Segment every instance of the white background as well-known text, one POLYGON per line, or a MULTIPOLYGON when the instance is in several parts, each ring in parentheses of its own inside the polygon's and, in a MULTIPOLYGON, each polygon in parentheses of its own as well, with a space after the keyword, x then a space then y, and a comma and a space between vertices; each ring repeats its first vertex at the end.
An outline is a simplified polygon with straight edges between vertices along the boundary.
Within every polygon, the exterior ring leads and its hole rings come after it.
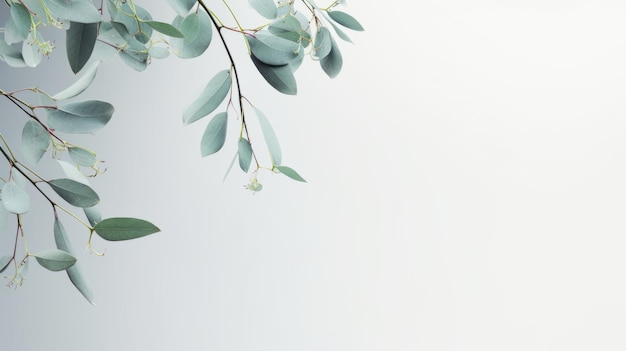
MULTIPOLYGON (((315 62, 306 62, 298 73, 299 95, 293 98, 274 93, 255 72, 245 55, 243 43, 235 33, 227 33, 240 63, 244 94, 269 116, 284 149, 284 163, 297 169, 310 183, 299 184, 278 175, 260 174, 265 189, 254 197, 242 187, 249 179, 236 170, 223 184, 221 179, 235 150, 234 133, 222 153, 202 160, 198 144, 206 121, 182 127, 181 114, 215 72, 228 67, 217 37, 208 53, 190 62, 172 58, 154 63, 146 72, 137 73, 116 61, 102 66, 96 81, 84 97, 111 101, 117 108, 112 122, 95 136, 81 139, 106 161, 107 172, 93 181, 101 197, 104 216, 135 216, 156 222, 163 232, 137 241, 117 244, 94 239, 95 248, 108 251, 104 258, 81 252, 80 258, 96 296, 96 307, 87 304, 62 273, 53 274, 33 264, 24 286, 17 290, 0 289, 3 350, 145 350, 413 350, 623 350, 626 346, 625 228, 626 130, 626 5, 617 1, 527 1, 516 4, 500 1, 433 1, 389 2, 352 0, 344 10, 358 18, 367 31, 351 35, 356 45, 340 42, 346 66, 338 78, 329 81, 315 62)), ((36 84, 54 92, 74 81, 66 64, 61 40, 56 56, 43 64, 38 74, 0 68, 2 85, 36 84)), ((25 218, 32 227, 32 252, 52 246, 52 216, 44 203, 25 218)), ((25 119, 5 101, 1 105, 2 121, 15 120, 19 130, 25 119)), ((62 219, 78 245, 86 241, 86 232, 66 218, 62 219)), ((174 14, 166 6, 149 4, 155 18, 168 21, 174 14)), ((13 229, 5 230, 4 248, 12 244, 13 229)), ((245 17, 253 27, 260 18, 245 17)), ((52 161, 43 164, 60 174, 52 161)), ((226 15, 218 1, 215 10, 226 15)))

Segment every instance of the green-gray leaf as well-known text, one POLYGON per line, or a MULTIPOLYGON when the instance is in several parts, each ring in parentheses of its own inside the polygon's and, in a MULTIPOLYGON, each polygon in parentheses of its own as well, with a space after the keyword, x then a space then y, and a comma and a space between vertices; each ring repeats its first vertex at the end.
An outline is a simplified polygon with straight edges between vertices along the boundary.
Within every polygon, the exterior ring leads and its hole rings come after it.
POLYGON ((26 7, 19 3, 13 2, 10 9, 10 17, 5 27, 5 39, 8 44, 18 43, 26 39, 32 24, 31 21, 31 17, 30 13, 26 7))
POLYGON ((133 218, 108 218, 98 222, 94 227, 94 229, 99 236, 106 240, 113 241, 130 240, 152 234, 160 231, 160 229, 150 222, 144 220, 133 218))
POLYGON ((350 15, 344 12, 340 11, 327 11, 330 18, 339 24, 347 28, 357 31, 364 31, 364 29, 360 23, 356 19, 350 15))
POLYGON ((66 32, 66 49, 68 61, 71 69, 74 73, 78 73, 84 66, 91 56, 95 45, 98 33, 98 27, 97 23, 90 23, 86 24, 75 22, 71 22, 70 27, 66 32))
POLYGON ((201 140, 201 155, 205 157, 219 151, 223 147, 226 138, 227 124, 227 112, 222 112, 213 117, 207 126, 201 140))
POLYGON ((19 214, 27 213, 30 209, 30 198, 26 191, 20 186, 11 179, 10 181, 4 184, 1 191, 2 201, 6 210, 12 213, 19 214))
POLYGON ((62 168, 64 173, 67 178, 89 186, 89 182, 86 176, 79 170, 77 166, 65 161, 61 160, 56 160, 62 168))
POLYGON ((247 139, 241 138, 238 143, 238 151, 239 163, 240 167, 243 171, 247 173, 249 169, 251 163, 252 157, 252 150, 250 142, 247 139))
MULTIPOLYGON (((66 270, 69 278, 72 283, 87 300, 93 305, 93 294, 86 281, 85 280, 78 262, 75 263, 75 264, 66 270)), ((57 248, 66 252, 71 255, 75 255, 73 248, 66 231, 59 219, 55 217, 54 228, 54 235, 57 248)))
POLYGON ((100 202, 99 196, 88 185, 66 178, 49 180, 48 183, 57 194, 71 205, 83 208, 93 206, 100 202))
POLYGON ((33 120, 28 120, 25 125, 22 132, 21 149, 23 155, 26 161, 33 164, 38 163, 49 147, 51 143, 50 137, 46 129, 37 122, 33 120))
POLYGON ((342 68, 343 61, 341 53, 336 43, 331 36, 331 44, 332 44, 330 52, 324 58, 320 59, 320 63, 322 68, 330 78, 335 78, 340 72, 342 68))
POLYGON ((64 132, 73 133, 92 133, 104 127, 110 120, 114 111, 114 107, 110 104, 106 102, 95 100, 88 100, 86 101, 74 102, 58 106, 56 109, 48 109, 48 123, 50 128, 64 132))
POLYGON ((325 27, 320 27, 315 37, 314 45, 315 55, 318 59, 322 59, 327 56, 330 52, 332 48, 331 35, 329 30, 325 27))
POLYGON ((301 177, 296 171, 289 167, 285 166, 274 166, 274 168, 278 170, 281 173, 294 180, 302 182, 306 182, 306 180, 301 177))
POLYGON ((101 16, 99 12, 90 0, 47 0, 46 5, 51 14, 56 18, 73 22, 86 23, 96 23, 101 20, 101 16))
POLYGON ((248 0, 248 3, 261 15, 266 18, 271 19, 276 18, 277 14, 277 7, 273 0, 248 0))
POLYGON ((145 21, 144 23, 148 24, 151 27, 155 30, 161 33, 171 37, 182 38, 184 38, 184 34, 182 33, 177 29, 171 25, 167 23, 155 21, 145 21))
POLYGON ((186 16, 185 18, 177 17, 172 24, 176 28, 184 35, 184 39, 176 38, 172 38, 170 42, 175 54, 182 58, 193 58, 202 54, 210 45, 212 36, 212 26, 211 21, 207 14, 203 12, 198 13, 192 13, 186 16))
POLYGON ((70 157, 77 165, 87 167, 91 167, 97 164, 96 154, 89 150, 76 146, 71 146, 67 148, 70 157))
POLYGON ((84 208, 83 210, 89 222, 92 227, 102 220, 101 214, 99 210, 95 207, 90 207, 88 208, 84 208))
POLYGON ((228 94, 232 83, 232 78, 229 70, 224 70, 219 72, 212 78, 196 100, 183 111, 183 123, 186 125, 191 123, 211 113, 218 107, 228 94))
POLYGON ((277 137, 268 119, 260 109, 253 107, 258 119, 272 162, 273 165, 280 165, 282 161, 282 154, 279 142, 277 137))
POLYGON ((33 255, 41 266, 51 271, 59 271, 68 269, 76 263, 76 258, 68 253, 64 251, 56 249, 52 249, 48 250, 45 250, 33 255))
POLYGON ((278 91, 284 94, 293 95, 297 95, 297 84, 291 68, 289 65, 285 65, 277 66, 269 65, 261 61, 253 55, 250 56, 257 69, 268 83, 278 91))
POLYGON ((198 0, 167 0, 170 5, 179 16, 186 16, 189 12, 189 11, 197 1, 198 0))
POLYGON ((80 94, 87 89, 96 77, 97 70, 101 61, 96 61, 87 68, 80 78, 69 87, 53 96, 54 99, 59 100, 69 99, 76 96, 80 94))
POLYGON ((300 46, 299 43, 283 38, 277 36, 267 31, 260 31, 255 34, 255 36, 248 36, 251 52, 257 59, 266 64, 276 66, 287 64, 297 57, 300 46))

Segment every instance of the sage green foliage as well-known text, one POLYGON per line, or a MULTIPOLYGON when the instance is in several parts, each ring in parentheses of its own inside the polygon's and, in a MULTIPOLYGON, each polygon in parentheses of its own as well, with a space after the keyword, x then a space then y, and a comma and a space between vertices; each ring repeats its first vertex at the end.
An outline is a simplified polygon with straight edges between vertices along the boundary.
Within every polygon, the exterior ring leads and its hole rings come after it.
POLYGON ((320 64, 321 71, 333 79, 342 70, 343 58, 336 38, 352 43, 344 29, 361 32, 364 28, 354 17, 336 9, 346 1, 330 0, 326 7, 320 7, 312 0, 248 0, 249 6, 263 18, 257 23, 241 23, 227 1, 192 0, 167 0, 173 11, 170 19, 157 19, 136 0, 5 0, 10 19, 0 25, 0 60, 12 68, 34 67, 54 51, 55 43, 45 40, 46 29, 65 31, 65 53, 70 71, 79 75, 74 83, 56 94, 45 91, 44 86, 8 91, 0 90, 0 96, 9 100, 27 118, 22 129, 19 150, 12 147, 2 133, 15 131, 0 130, 0 156, 8 162, 9 173, 0 176, 0 234, 4 234, 7 218, 14 215, 18 234, 13 252, 0 252, 0 272, 14 267, 8 286, 21 286, 33 258, 44 268, 53 271, 65 270, 71 282, 87 301, 93 304, 94 298, 70 239, 82 240, 77 234, 68 235, 59 218, 66 216, 86 227, 83 243, 94 253, 102 255, 92 247, 92 237, 99 237, 107 241, 122 241, 140 238, 159 232, 159 228, 147 220, 129 217, 103 217, 98 208, 100 197, 91 186, 89 179, 102 173, 97 153, 87 146, 74 144, 68 139, 77 134, 95 134, 109 123, 115 113, 114 105, 102 100, 79 100, 80 95, 95 81, 99 67, 116 56, 137 73, 146 70, 154 59, 164 59, 172 55, 182 59, 198 58, 217 45, 222 47, 223 60, 214 67, 203 90, 189 95, 186 108, 181 108, 183 125, 206 123, 199 145, 201 155, 205 157, 221 151, 229 140, 235 143, 237 149, 224 178, 228 175, 237 159, 242 172, 251 179, 245 187, 254 193, 264 188, 259 181, 259 171, 283 175, 292 180, 306 182, 294 168, 283 165, 283 154, 276 134, 269 120, 244 92, 256 81, 264 81, 282 94, 297 95, 298 89, 295 73, 307 57, 320 64), (18 242, 30 234, 27 223, 32 195, 50 204, 54 220, 53 232, 56 248, 44 248, 33 255, 25 245, 18 251, 18 242), (248 57, 233 57, 230 43, 223 34, 226 30, 237 32, 235 45, 246 46, 250 60, 259 73, 258 77, 241 77, 237 65, 248 57), (38 172, 38 162, 47 155, 54 158, 66 177, 52 178, 38 172), (260 140, 248 126, 248 116, 256 114, 265 145, 252 144, 250 140, 260 140), (231 20, 219 18, 213 7, 219 7, 231 16, 231 20), (262 165, 257 157, 260 150, 268 155, 270 164, 262 165))

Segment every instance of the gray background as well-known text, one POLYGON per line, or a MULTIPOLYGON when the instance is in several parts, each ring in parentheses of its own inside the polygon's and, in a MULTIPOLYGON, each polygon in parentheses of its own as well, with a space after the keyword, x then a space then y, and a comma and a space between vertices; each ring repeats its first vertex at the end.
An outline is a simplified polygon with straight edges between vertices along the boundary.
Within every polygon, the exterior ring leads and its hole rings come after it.
MULTIPOLYGON (((244 92, 271 120, 284 148, 284 163, 295 167, 310 183, 298 184, 277 175, 260 174, 265 189, 254 197, 242 187, 249 179, 236 170, 223 184, 221 179, 236 147, 232 136, 221 154, 202 160, 198 146, 205 121, 183 128, 180 115, 214 73, 228 66, 217 40, 203 57, 186 62, 173 57, 155 62, 146 72, 136 73, 116 60, 101 67, 94 85, 82 96, 113 102, 117 110, 110 124, 96 135, 76 139, 97 150, 108 171, 91 182, 101 195, 104 216, 137 216, 158 223, 163 233, 123 244, 94 239, 95 248, 108 250, 104 258, 81 252, 80 258, 95 294, 97 306, 87 304, 62 273, 51 273, 33 264, 25 284, 17 290, 0 289, 2 344, 6 350, 167 350, 183 348, 191 350, 620 350, 626 348, 626 285, 624 281, 626 165, 626 88, 626 5, 618 1, 526 1, 517 5, 494 1, 431 1, 379 2, 351 1, 345 10, 358 18, 368 31, 352 35, 356 45, 340 43, 346 64, 339 78, 329 81, 315 62, 306 62, 298 73, 299 95, 292 98, 273 92, 254 71, 238 35, 227 33, 241 69, 244 92)), ((36 85, 56 93, 73 81, 60 41, 59 50, 36 71, 0 68, 0 78, 4 89, 36 85)), ((39 204, 26 218, 31 252, 52 246, 52 216, 46 204, 39 204)), ((3 100, 0 104, 3 127, 15 124, 19 131, 26 118, 3 100)), ((62 218, 77 246, 87 240, 85 230, 62 218)), ((163 4, 148 4, 156 18, 169 20, 174 14, 163 4)), ((12 241, 13 229, 6 229, 1 243, 6 249, 12 241)), ((53 162, 43 162, 52 174, 62 174, 53 162)), ((260 22, 258 16, 243 17, 251 26, 260 22)), ((227 18, 219 3, 214 8, 227 18)), ((243 1, 234 8, 247 9, 243 1)))

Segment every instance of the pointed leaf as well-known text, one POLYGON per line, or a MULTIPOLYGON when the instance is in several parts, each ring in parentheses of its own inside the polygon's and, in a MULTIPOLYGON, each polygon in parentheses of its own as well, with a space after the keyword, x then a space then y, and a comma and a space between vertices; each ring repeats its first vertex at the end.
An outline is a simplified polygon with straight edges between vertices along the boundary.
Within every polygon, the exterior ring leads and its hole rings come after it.
POLYGON ((297 84, 292 71, 289 65, 276 66, 265 64, 253 55, 250 56, 257 69, 269 84, 281 93, 291 95, 297 95, 297 84))
POLYGON ((73 72, 78 73, 85 65, 91 56, 95 45, 98 33, 98 24, 94 23, 82 24, 84 23, 71 22, 70 27, 66 32, 66 48, 68 61, 73 72))
POLYGON ((182 33, 177 29, 171 25, 167 23, 155 21, 145 21, 144 23, 148 24, 150 27, 159 32, 168 36, 178 38, 183 38, 185 37, 183 33, 182 33))
POLYGON ((227 124, 227 112, 222 112, 213 117, 205 129, 201 142, 201 155, 205 157, 219 151, 223 147, 226 138, 227 124))
POLYGON ((89 186, 73 180, 64 178, 48 181, 48 183, 55 192, 62 198, 70 204, 74 206, 83 208, 86 207, 90 207, 96 205, 100 200, 97 194, 89 186))
POLYGON ((332 48, 331 35, 329 30, 325 27, 320 27, 315 37, 314 45, 315 55, 319 60, 327 56, 330 52, 332 48))
POLYGON ((56 249, 53 249, 42 251, 34 255, 41 266, 51 271, 59 271, 68 269, 76 263, 76 258, 68 253, 64 251, 56 249))
POLYGON ((331 36, 331 44, 332 44, 330 52, 325 57, 320 59, 320 64, 322 68, 330 78, 335 78, 340 72, 342 68, 343 62, 342 56, 336 43, 331 36))
MULTIPOLYGON (((93 294, 86 281, 85 280, 78 262, 75 263, 75 264, 66 270, 69 278, 72 283, 87 300, 93 305, 93 294)), ((55 217, 54 228, 54 235, 57 248, 66 252, 71 255, 75 255, 73 248, 66 231, 59 219, 55 217)))
POLYGON ((95 100, 88 100, 60 105, 55 109, 48 109, 48 124, 50 128, 64 132, 71 133, 92 133, 104 127, 110 120, 114 111, 114 107, 110 104, 106 102, 95 100))
POLYGON ((53 96, 54 99, 59 100, 69 99, 76 96, 80 94, 87 89, 96 77, 97 70, 101 61, 96 61, 87 68, 80 78, 69 87, 53 96))
POLYGON ((30 163, 34 164, 38 163, 48 149, 51 143, 50 136, 45 128, 33 120, 28 120, 25 125, 22 132, 21 149, 24 158, 30 163))
POLYGON ((344 12, 340 11, 327 11, 330 18, 339 24, 347 28, 357 31, 364 31, 364 29, 360 23, 356 19, 350 15, 344 12))
POLYGON ((296 171, 289 167, 285 166, 275 166, 274 168, 278 170, 281 173, 294 180, 302 182, 306 182, 296 171))
POLYGON ((194 13, 193 12, 184 18, 177 17, 172 24, 176 28, 184 35, 184 39, 174 38, 170 40, 171 47, 175 50, 174 53, 181 58, 193 58, 201 55, 210 46, 212 35, 212 24, 210 19, 205 12, 194 13))
POLYGON ((224 70, 217 73, 208 83, 198 98, 189 106, 183 111, 183 123, 186 125, 191 123, 213 112, 222 102, 228 94, 232 83, 232 78, 229 70, 224 70))
POLYGON ((88 208, 84 208, 83 210, 89 222, 92 227, 96 225, 102 218, 99 210, 95 207, 90 207, 88 208))
POLYGON ((226 172, 225 173, 223 178, 223 182, 225 182, 226 179, 232 169, 236 159, 238 158, 238 152, 236 152, 233 157, 228 167, 226 172))
POLYGON ((99 236, 106 240, 113 241, 130 240, 152 234, 160 231, 160 229, 150 222, 144 220, 133 218, 107 218, 97 223, 94 227, 94 229, 99 236))
POLYGON ((26 191, 20 186, 11 179, 11 180, 3 185, 0 195, 2 196, 2 202, 7 211, 17 214, 22 214, 28 212, 30 209, 30 198, 26 191))
POLYGON ((273 19, 277 17, 277 7, 273 0, 248 0, 248 3, 262 16, 269 19, 273 19))
POLYGON ((9 265, 12 260, 13 259, 11 255, 5 255, 0 258, 0 273, 4 272, 9 265))
POLYGON ((239 163, 240 167, 243 171, 247 173, 249 169, 252 159, 252 149, 250 143, 247 139, 241 138, 238 143, 238 151, 239 163))
POLYGON ((258 119, 272 162, 273 165, 280 165, 282 161, 282 154, 279 142, 277 137, 268 119, 260 109, 253 107, 258 119))

